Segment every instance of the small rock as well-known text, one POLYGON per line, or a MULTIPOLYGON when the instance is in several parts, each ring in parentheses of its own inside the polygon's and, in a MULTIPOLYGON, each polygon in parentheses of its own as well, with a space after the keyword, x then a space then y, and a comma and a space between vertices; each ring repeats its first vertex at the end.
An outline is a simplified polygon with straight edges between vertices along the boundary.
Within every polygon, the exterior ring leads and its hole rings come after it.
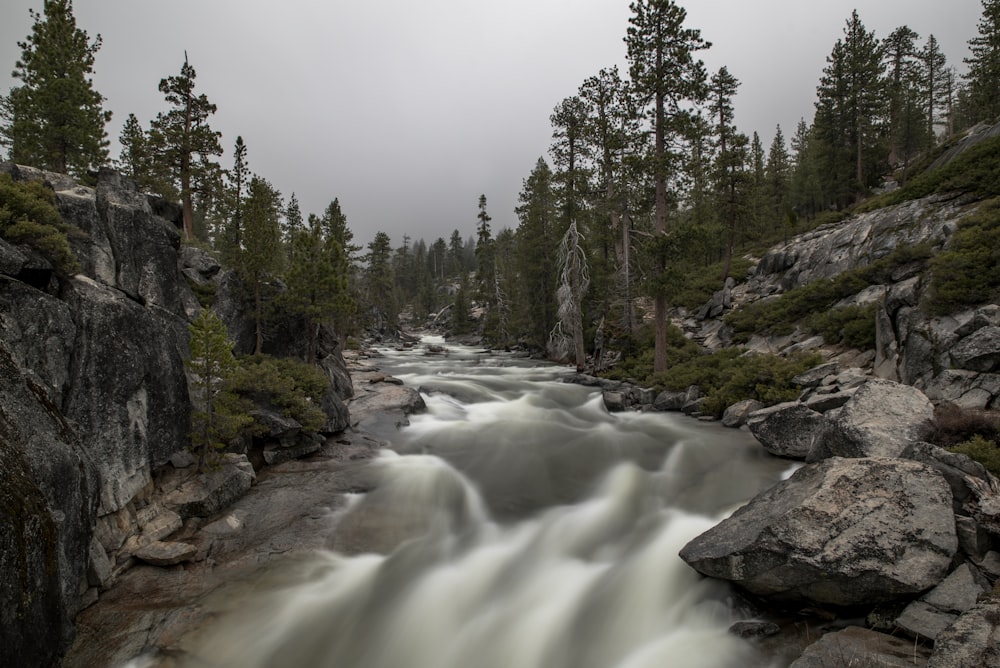
POLYGON ((185 543, 156 541, 137 550, 133 555, 138 559, 155 566, 172 566, 193 559, 197 553, 196 546, 185 543))
POLYGON ((729 633, 742 638, 759 638, 772 636, 778 634, 781 630, 779 626, 773 622, 761 621, 742 621, 732 624, 729 628, 729 633))

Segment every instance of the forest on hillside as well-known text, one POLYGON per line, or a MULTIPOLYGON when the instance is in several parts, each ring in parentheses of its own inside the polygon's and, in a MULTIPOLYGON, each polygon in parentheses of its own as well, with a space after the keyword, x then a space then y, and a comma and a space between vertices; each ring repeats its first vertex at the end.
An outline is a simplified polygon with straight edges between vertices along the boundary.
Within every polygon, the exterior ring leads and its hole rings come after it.
MULTIPOLYGON (((725 67, 709 73, 698 55, 711 47, 673 0, 634 0, 623 36, 629 71, 606 67, 580 83, 576 94, 555 103, 550 119, 553 143, 523 180, 515 229, 493 229, 486 192, 470 208, 470 229, 432 240, 376 234, 367 247, 358 246, 337 197, 320 214, 302 212, 294 192, 286 197, 251 167, 251 148, 236 136, 232 164, 221 165, 222 135, 210 127, 217 105, 197 85, 197 71, 186 55, 179 71, 159 81, 164 109, 145 127, 130 113, 118 135, 121 153, 111 159, 105 98, 92 85, 94 58, 102 43, 77 26, 71 0, 46 0, 21 48, 13 75, 21 83, 0 99, 0 139, 11 161, 90 180, 95 169, 111 166, 134 180, 141 190, 182 202, 185 242, 206 248, 237 272, 254 300, 260 338, 268 334, 269 305, 280 298, 284 308, 311 323, 333 325, 343 338, 394 334, 402 325, 438 324, 454 335, 473 334, 492 347, 520 347, 583 368, 596 349, 617 351, 642 376, 665 371, 676 334, 668 325, 668 309, 699 307, 731 277, 741 278, 749 265, 743 255, 823 222, 834 222, 871 194, 908 183, 938 151, 975 124, 1000 119, 1000 0, 982 0, 983 11, 961 72, 946 60, 934 35, 920 36, 903 24, 885 37, 868 30, 857 12, 846 18, 841 37, 832 45, 817 86, 814 117, 793 128, 776 128, 770 145, 739 129, 732 102, 741 84, 725 67)), ((0 217, 0 236, 51 251, 52 224, 16 218, 10 212, 0 217)))

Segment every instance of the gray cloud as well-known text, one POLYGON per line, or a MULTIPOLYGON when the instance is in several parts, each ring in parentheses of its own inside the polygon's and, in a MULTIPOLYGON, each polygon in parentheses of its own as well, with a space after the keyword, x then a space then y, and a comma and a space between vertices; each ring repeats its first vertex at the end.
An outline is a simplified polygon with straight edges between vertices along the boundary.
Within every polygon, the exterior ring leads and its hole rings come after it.
MULTIPOLYGON (((290 0, 280 3, 261 0, 174 0, 168 3, 137 0, 77 0, 74 7, 79 26, 105 40, 96 62, 95 85, 115 114, 108 133, 114 140, 129 112, 146 124, 165 105, 156 87, 160 78, 178 73, 185 48, 198 73, 198 86, 220 108, 211 125, 222 132, 227 154, 238 134, 247 142, 251 169, 272 181, 286 196, 295 191, 305 212, 319 213, 337 196, 358 239, 367 243, 378 229, 386 231, 398 246, 404 233, 431 241, 458 228, 465 238, 474 231, 478 195, 485 192, 495 228, 517 225, 514 209, 523 180, 550 143, 549 115, 555 105, 601 68, 617 65, 626 73, 624 37, 630 13, 627 0, 382 0, 290 0)), ((880 38, 904 23, 925 37, 934 32, 952 65, 960 66, 982 10, 979 0, 823 0, 688 0, 688 25, 699 28, 714 48, 701 54, 711 72, 724 64, 743 82, 736 103, 737 122, 745 132, 758 131, 767 146, 777 123, 790 138, 800 117, 811 121, 813 94, 825 60, 853 8, 880 38)), ((41 9, 42 0, 5 0, 0 13, 0 91, 16 83, 8 76, 31 25, 28 8, 41 9)))

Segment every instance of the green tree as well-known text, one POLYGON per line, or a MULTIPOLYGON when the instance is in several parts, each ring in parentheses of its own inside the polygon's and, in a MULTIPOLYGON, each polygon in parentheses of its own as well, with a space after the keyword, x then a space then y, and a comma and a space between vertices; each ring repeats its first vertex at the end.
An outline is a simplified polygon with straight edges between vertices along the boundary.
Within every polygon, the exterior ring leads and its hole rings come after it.
POLYGON ((391 257, 392 253, 391 240, 385 232, 379 231, 368 245, 367 265, 365 273, 367 310, 371 326, 378 331, 385 332, 398 326, 398 307, 394 289, 395 285, 391 257))
POLYGON ((889 150, 889 160, 891 167, 900 164, 906 165, 915 153, 923 147, 923 124, 918 119, 919 110, 918 97, 914 84, 918 77, 917 51, 915 42, 920 36, 907 26, 902 26, 893 31, 883 43, 888 78, 886 82, 887 90, 889 150))
POLYGON ((969 106, 973 122, 983 121, 994 122, 1000 117, 1000 0, 982 0, 983 13, 977 25, 979 34, 968 41, 970 54, 964 61, 968 66, 968 70, 964 76, 968 86, 969 106))
POLYGON ((292 313, 302 318, 306 342, 304 358, 307 363, 315 364, 317 357, 320 326, 326 324, 343 326, 354 305, 348 286, 348 267, 345 254, 338 241, 331 237, 324 238, 321 226, 314 225, 307 229, 298 227, 291 230, 290 259, 289 267, 285 277, 287 291, 284 295, 285 304, 292 313))
POLYGON ((234 266, 238 264, 243 244, 243 218, 248 186, 251 176, 247 160, 247 147, 241 135, 236 137, 233 150, 233 168, 227 172, 228 182, 225 192, 225 202, 221 233, 219 243, 223 261, 234 266))
POLYGON ((136 181, 137 185, 143 189, 147 189, 151 181, 151 170, 149 148, 146 134, 136 116, 130 112, 119 136, 119 142, 121 146, 117 168, 121 173, 136 181))
POLYGON ((347 216, 343 213, 338 198, 335 198, 326 208, 321 218, 321 222, 323 229, 323 237, 332 238, 338 242, 349 260, 353 260, 362 247, 353 243, 353 233, 348 224, 347 216))
POLYGON ((855 10, 845 24, 843 39, 837 41, 831 53, 817 92, 816 113, 814 128, 822 155, 822 179, 825 184, 824 195, 827 202, 842 208, 856 201, 877 183, 884 171, 887 154, 880 145, 884 90, 883 81, 884 65, 881 44, 872 32, 867 31, 855 10))
MULTIPOLYGON (((655 233, 663 236, 667 230, 668 204, 668 189, 678 157, 670 148, 669 139, 678 132, 686 116, 685 104, 704 100, 706 93, 706 74, 702 62, 694 57, 697 51, 709 48, 710 44, 702 39, 699 30, 684 27, 686 11, 671 0, 638 0, 630 4, 631 15, 625 40, 633 85, 644 106, 652 103, 651 121, 654 138, 653 155, 653 174, 655 189, 655 233)), ((666 299, 661 291, 654 295, 655 327, 654 371, 665 371, 667 346, 666 299)), ((661 253, 653 272, 661 278, 665 272, 665 261, 661 253)))
POLYGON ((768 229, 774 229, 783 219, 789 206, 789 200, 791 181, 791 159, 786 146, 784 135, 779 124, 769 148, 765 169, 766 189, 766 194, 769 207, 768 215, 772 223, 767 225, 768 229))
POLYGON ((523 185, 516 210, 519 221, 519 225, 515 233, 518 252, 518 274, 520 285, 518 293, 525 296, 515 310, 515 322, 518 330, 524 332, 530 345, 542 350, 546 345, 549 333, 555 325, 556 309, 556 291, 557 207, 552 183, 553 179, 552 171, 544 159, 540 157, 523 185))
POLYGON ((718 204, 725 237, 722 279, 723 283, 729 276, 733 253, 740 227, 745 225, 749 176, 746 171, 748 138, 736 130, 732 102, 740 82, 723 66, 711 79, 709 98, 715 119, 715 133, 717 140, 717 151, 714 177, 718 204))
POLYGON ((205 470, 211 452, 222 449, 252 423, 247 406, 232 390, 230 383, 238 366, 232 352, 233 346, 224 324, 214 312, 204 308, 189 327, 191 356, 185 363, 192 376, 194 410, 192 416, 192 448, 197 455, 199 471, 205 470))
POLYGON ((178 189, 182 205, 185 236, 189 240, 194 238, 194 200, 196 192, 209 188, 219 170, 219 165, 212 158, 222 154, 220 139, 221 134, 212 130, 208 124, 208 119, 218 108, 203 94, 195 94, 196 70, 188 63, 187 53, 179 74, 161 79, 159 89, 171 107, 168 111, 159 113, 152 123, 149 137, 158 163, 166 169, 168 178, 178 189))
POLYGON ((11 76, 21 80, 21 85, 11 89, 4 105, 8 123, 0 129, 0 137, 9 150, 12 161, 58 172, 84 176, 89 171, 108 162, 108 143, 105 129, 112 112, 103 110, 104 97, 93 88, 92 78, 95 56, 101 45, 100 34, 91 43, 86 32, 77 27, 71 0, 45 0, 41 14, 29 9, 33 21, 32 32, 24 42, 17 42, 22 53, 11 76))
POLYGON ((247 200, 243 209, 242 244, 236 267, 241 280, 252 292, 254 303, 253 319, 255 323, 255 355, 263 352, 266 293, 271 277, 281 269, 282 263, 280 218, 283 207, 280 194, 271 184, 261 177, 253 176, 249 183, 247 200))
POLYGON ((930 145, 934 144, 936 134, 934 129, 939 120, 938 113, 946 107, 946 78, 947 60, 933 34, 931 34, 920 54, 922 74, 921 79, 923 98, 923 110, 926 116, 926 137, 930 145))

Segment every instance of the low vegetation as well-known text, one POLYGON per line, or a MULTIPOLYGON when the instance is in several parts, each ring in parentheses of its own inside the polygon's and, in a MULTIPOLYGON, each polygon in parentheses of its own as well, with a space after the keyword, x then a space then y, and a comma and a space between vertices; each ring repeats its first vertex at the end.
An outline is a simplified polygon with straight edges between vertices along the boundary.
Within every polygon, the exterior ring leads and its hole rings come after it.
POLYGON ((934 430, 927 436, 928 441, 953 452, 964 454, 981 463, 994 475, 1000 475, 1000 414, 992 411, 963 409, 952 404, 943 404, 935 409, 934 430))
POLYGON ((725 319, 733 331, 733 342, 744 343, 754 334, 785 336, 800 326, 810 333, 821 334, 828 343, 842 343, 853 348, 872 349, 875 343, 875 304, 836 307, 837 303, 871 286, 890 282, 894 272, 913 263, 925 264, 932 255, 933 247, 930 242, 913 246, 899 247, 888 255, 864 267, 842 273, 835 278, 818 280, 773 298, 758 301, 728 314, 725 319))
MULTIPOLYGON (((604 375, 613 379, 628 380, 661 390, 682 391, 696 384, 707 398, 703 407, 704 412, 720 416, 729 405, 744 399, 755 399, 769 405, 795 399, 801 390, 790 382, 797 375, 821 363, 822 357, 815 354, 799 354, 783 356, 749 353, 743 348, 728 348, 709 353, 704 352, 697 344, 686 338, 678 328, 670 326, 668 333, 668 371, 654 374, 651 347, 639 342, 640 350, 644 351, 640 356, 628 359, 604 375)), ((641 331, 640 337, 650 337, 653 331, 647 327, 641 331)))
POLYGON ((9 174, 0 174, 0 237, 15 245, 25 245, 35 250, 51 263, 56 271, 67 276, 79 270, 77 261, 70 248, 67 235, 76 230, 63 222, 56 206, 54 193, 39 181, 19 182, 15 183, 9 174))
POLYGON ((933 314, 943 315, 994 299, 1000 292, 1000 196, 981 205, 977 211, 963 219, 949 242, 947 249, 939 253, 930 263, 931 286, 928 310, 933 314))

